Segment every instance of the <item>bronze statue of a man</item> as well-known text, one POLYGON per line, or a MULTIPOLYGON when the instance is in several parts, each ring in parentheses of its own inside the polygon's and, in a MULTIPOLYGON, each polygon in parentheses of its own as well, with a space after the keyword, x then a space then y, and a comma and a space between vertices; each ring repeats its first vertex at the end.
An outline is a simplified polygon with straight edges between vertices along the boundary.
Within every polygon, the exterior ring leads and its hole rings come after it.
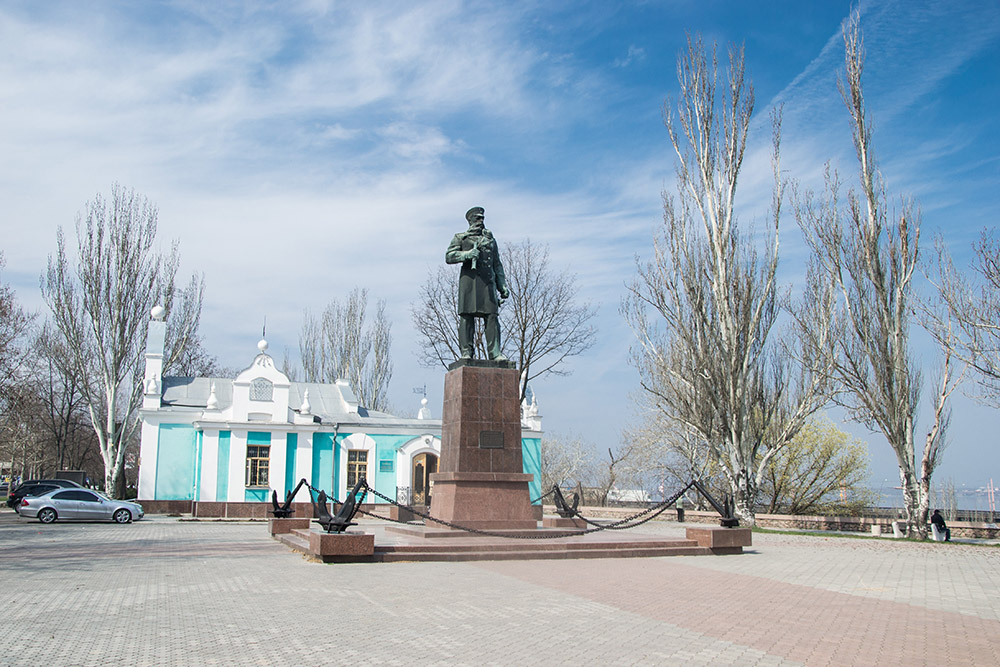
POLYGON ((459 282, 458 310, 461 320, 459 327, 459 340, 462 359, 473 359, 473 351, 476 317, 485 318, 485 335, 489 360, 507 361, 506 357, 501 353, 498 313, 497 291, 501 300, 508 298, 509 294, 497 244, 491 232, 484 227, 484 208, 475 207, 466 212, 469 229, 454 236, 445 254, 445 261, 449 264, 462 263, 459 282))

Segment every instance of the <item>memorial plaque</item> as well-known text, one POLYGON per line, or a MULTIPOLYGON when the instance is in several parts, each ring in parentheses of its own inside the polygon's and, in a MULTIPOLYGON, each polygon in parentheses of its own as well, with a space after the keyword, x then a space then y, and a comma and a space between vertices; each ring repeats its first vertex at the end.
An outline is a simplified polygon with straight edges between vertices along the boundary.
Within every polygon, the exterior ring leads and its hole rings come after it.
POLYGON ((503 449, 504 447, 503 431, 480 431, 479 446, 482 449, 503 449))

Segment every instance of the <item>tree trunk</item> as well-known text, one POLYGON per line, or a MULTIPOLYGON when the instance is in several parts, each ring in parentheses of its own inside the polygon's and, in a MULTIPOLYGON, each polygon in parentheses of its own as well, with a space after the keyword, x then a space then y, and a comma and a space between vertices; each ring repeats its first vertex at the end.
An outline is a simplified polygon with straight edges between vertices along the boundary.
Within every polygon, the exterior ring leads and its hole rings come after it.
POLYGON ((924 489, 930 482, 918 481, 912 467, 900 466, 900 473, 901 484, 903 488, 905 517, 907 524, 908 537, 926 539, 928 534, 927 527, 929 495, 924 489))
POLYGON ((757 494, 757 487, 755 477, 744 470, 739 473, 735 485, 731 483, 734 505, 734 513, 742 525, 752 527, 756 525, 755 516, 755 505, 757 494))

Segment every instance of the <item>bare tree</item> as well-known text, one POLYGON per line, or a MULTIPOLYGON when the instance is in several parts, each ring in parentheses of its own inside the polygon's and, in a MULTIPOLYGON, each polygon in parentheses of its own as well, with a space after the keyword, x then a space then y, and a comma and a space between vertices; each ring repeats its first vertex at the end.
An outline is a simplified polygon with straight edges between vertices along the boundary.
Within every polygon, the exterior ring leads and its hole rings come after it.
POLYGON ((753 524, 757 489, 768 461, 793 438, 810 414, 821 406, 824 374, 814 372, 815 364, 792 364, 773 333, 782 305, 777 283, 779 218, 783 194, 779 168, 780 114, 773 114, 773 154, 774 186, 771 210, 762 255, 755 246, 752 231, 739 223, 735 213, 736 190, 754 104, 753 88, 745 79, 743 49, 731 48, 724 90, 716 92, 719 70, 714 49, 710 59, 701 40, 696 38, 678 60, 678 74, 681 92, 675 113, 669 100, 664 108, 665 122, 677 160, 677 197, 664 193, 664 225, 654 241, 654 260, 638 265, 639 278, 631 285, 621 310, 639 339, 632 358, 641 376, 641 386, 665 416, 704 440, 728 484, 740 519, 753 524))
MULTIPOLYGON (((502 262, 511 297, 499 310, 502 350, 507 357, 516 360, 521 375, 520 400, 524 399, 528 383, 547 374, 565 375, 569 372, 564 366, 567 359, 581 354, 592 346, 596 330, 591 321, 597 311, 590 303, 578 303, 575 275, 565 271, 559 272, 552 268, 547 246, 538 246, 527 240, 501 247, 502 262)), ((421 363, 428 367, 447 366, 459 358, 457 301, 458 273, 439 266, 420 288, 419 302, 411 306, 412 321, 419 334, 421 363)), ((487 358, 481 331, 477 331, 477 357, 487 358)))
POLYGON ((818 263, 828 280, 840 291, 838 357, 832 373, 840 392, 835 397, 854 419, 882 432, 896 455, 902 484, 909 534, 926 537, 930 481, 938 460, 949 416, 947 400, 957 383, 951 354, 946 351, 941 379, 933 403, 932 425, 925 438, 919 465, 915 460, 915 436, 921 376, 909 346, 910 317, 915 305, 912 280, 918 264, 920 213, 912 201, 902 200, 897 213, 891 209, 872 149, 872 137, 861 82, 864 52, 857 13, 844 27, 846 76, 839 86, 850 116, 859 168, 860 191, 850 190, 845 212, 838 197, 840 185, 836 172, 828 171, 825 196, 816 204, 811 197, 797 198, 796 215, 818 263))
MULTIPOLYGON (((28 344, 35 316, 27 311, 19 304, 12 288, 8 285, 0 282, 0 409, 4 409, 8 396, 8 391, 21 379, 30 355, 30 348, 28 344)), ((0 251, 0 270, 6 265, 4 255, 0 251)))
MULTIPOLYGON (((719 491, 728 492, 728 484, 724 484, 717 460, 705 439, 696 431, 687 426, 680 420, 671 417, 664 411, 668 406, 658 407, 650 392, 641 392, 635 399, 641 410, 640 422, 624 429, 623 440, 632 443, 636 461, 630 467, 638 468, 655 477, 664 497, 670 494, 670 489, 683 487, 694 478, 715 493, 719 491)), ((707 506, 707 502, 695 492, 689 491, 685 495, 689 501, 699 506, 707 506)))
POLYGON ((966 364, 974 371, 983 393, 981 397, 996 407, 1000 407, 1000 244, 994 231, 983 230, 980 239, 973 247, 972 276, 968 277, 955 268, 943 239, 939 237, 935 240, 936 260, 931 278, 938 290, 938 299, 924 304, 925 324, 941 345, 950 349, 957 359, 966 364))
POLYGON ((616 489, 621 478, 627 478, 627 473, 631 471, 628 465, 633 456, 632 443, 625 443, 616 454, 612 448, 608 448, 608 459, 591 462, 591 480, 595 488, 597 496, 596 500, 599 505, 606 506, 612 490, 616 489))
POLYGON ((563 437, 556 435, 547 435, 542 438, 540 445, 541 471, 541 489, 544 494, 555 485, 562 487, 572 482, 579 482, 589 460, 588 450, 580 439, 576 438, 563 437))
POLYGON ((167 311, 164 361, 163 374, 185 377, 210 376, 222 373, 217 358, 205 349, 199 330, 205 288, 204 277, 196 274, 191 277, 189 284, 183 288, 172 287, 165 293, 162 305, 167 311))
POLYGON ((93 429, 89 421, 86 402, 82 388, 83 382, 63 339, 50 323, 45 323, 35 342, 36 360, 33 374, 37 403, 38 418, 53 459, 56 469, 85 469, 85 463, 94 458, 100 461, 93 429))
POLYGON ((104 464, 104 488, 110 495, 120 490, 126 450, 137 426, 137 409, 141 403, 141 375, 148 320, 151 307, 172 293, 179 260, 176 243, 165 256, 155 248, 157 212, 153 204, 133 190, 113 183, 109 200, 98 194, 76 221, 77 251, 75 261, 69 257, 62 227, 57 230, 57 252, 54 258, 50 256, 47 270, 41 280, 42 294, 52 312, 54 323, 62 336, 76 372, 82 380, 81 390, 85 398, 104 464))
POLYGON ((355 288, 343 303, 332 300, 318 320, 306 312, 299 340, 300 354, 306 382, 333 382, 338 379, 347 379, 362 405, 371 410, 386 410, 388 385, 392 375, 391 346, 391 325, 385 315, 385 301, 378 301, 372 322, 367 322, 368 289, 355 288))

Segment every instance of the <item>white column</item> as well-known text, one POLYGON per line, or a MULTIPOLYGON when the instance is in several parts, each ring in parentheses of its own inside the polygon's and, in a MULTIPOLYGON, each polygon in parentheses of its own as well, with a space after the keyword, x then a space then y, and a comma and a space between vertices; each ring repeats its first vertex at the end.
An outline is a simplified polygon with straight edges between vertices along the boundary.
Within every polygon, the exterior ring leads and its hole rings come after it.
POLYGON ((306 479, 307 483, 311 484, 312 467, 313 433, 299 433, 296 452, 295 463, 295 484, 298 484, 299 480, 306 479))
POLYGON ((217 472, 219 452, 219 430, 203 431, 202 440, 201 467, 200 482, 199 501, 215 501, 217 494, 217 472))
POLYGON ((269 450, 269 487, 276 490, 280 502, 284 501, 286 490, 286 470, 287 434, 283 432, 271 432, 271 444, 269 450))
POLYGON ((233 430, 231 434, 230 445, 229 479, 227 498, 228 502, 244 502, 246 496, 245 473, 248 432, 244 430, 240 431, 233 430))
POLYGON ((151 424, 143 419, 141 428, 138 488, 137 492, 139 500, 155 500, 156 463, 157 463, 159 429, 157 424, 151 424))

